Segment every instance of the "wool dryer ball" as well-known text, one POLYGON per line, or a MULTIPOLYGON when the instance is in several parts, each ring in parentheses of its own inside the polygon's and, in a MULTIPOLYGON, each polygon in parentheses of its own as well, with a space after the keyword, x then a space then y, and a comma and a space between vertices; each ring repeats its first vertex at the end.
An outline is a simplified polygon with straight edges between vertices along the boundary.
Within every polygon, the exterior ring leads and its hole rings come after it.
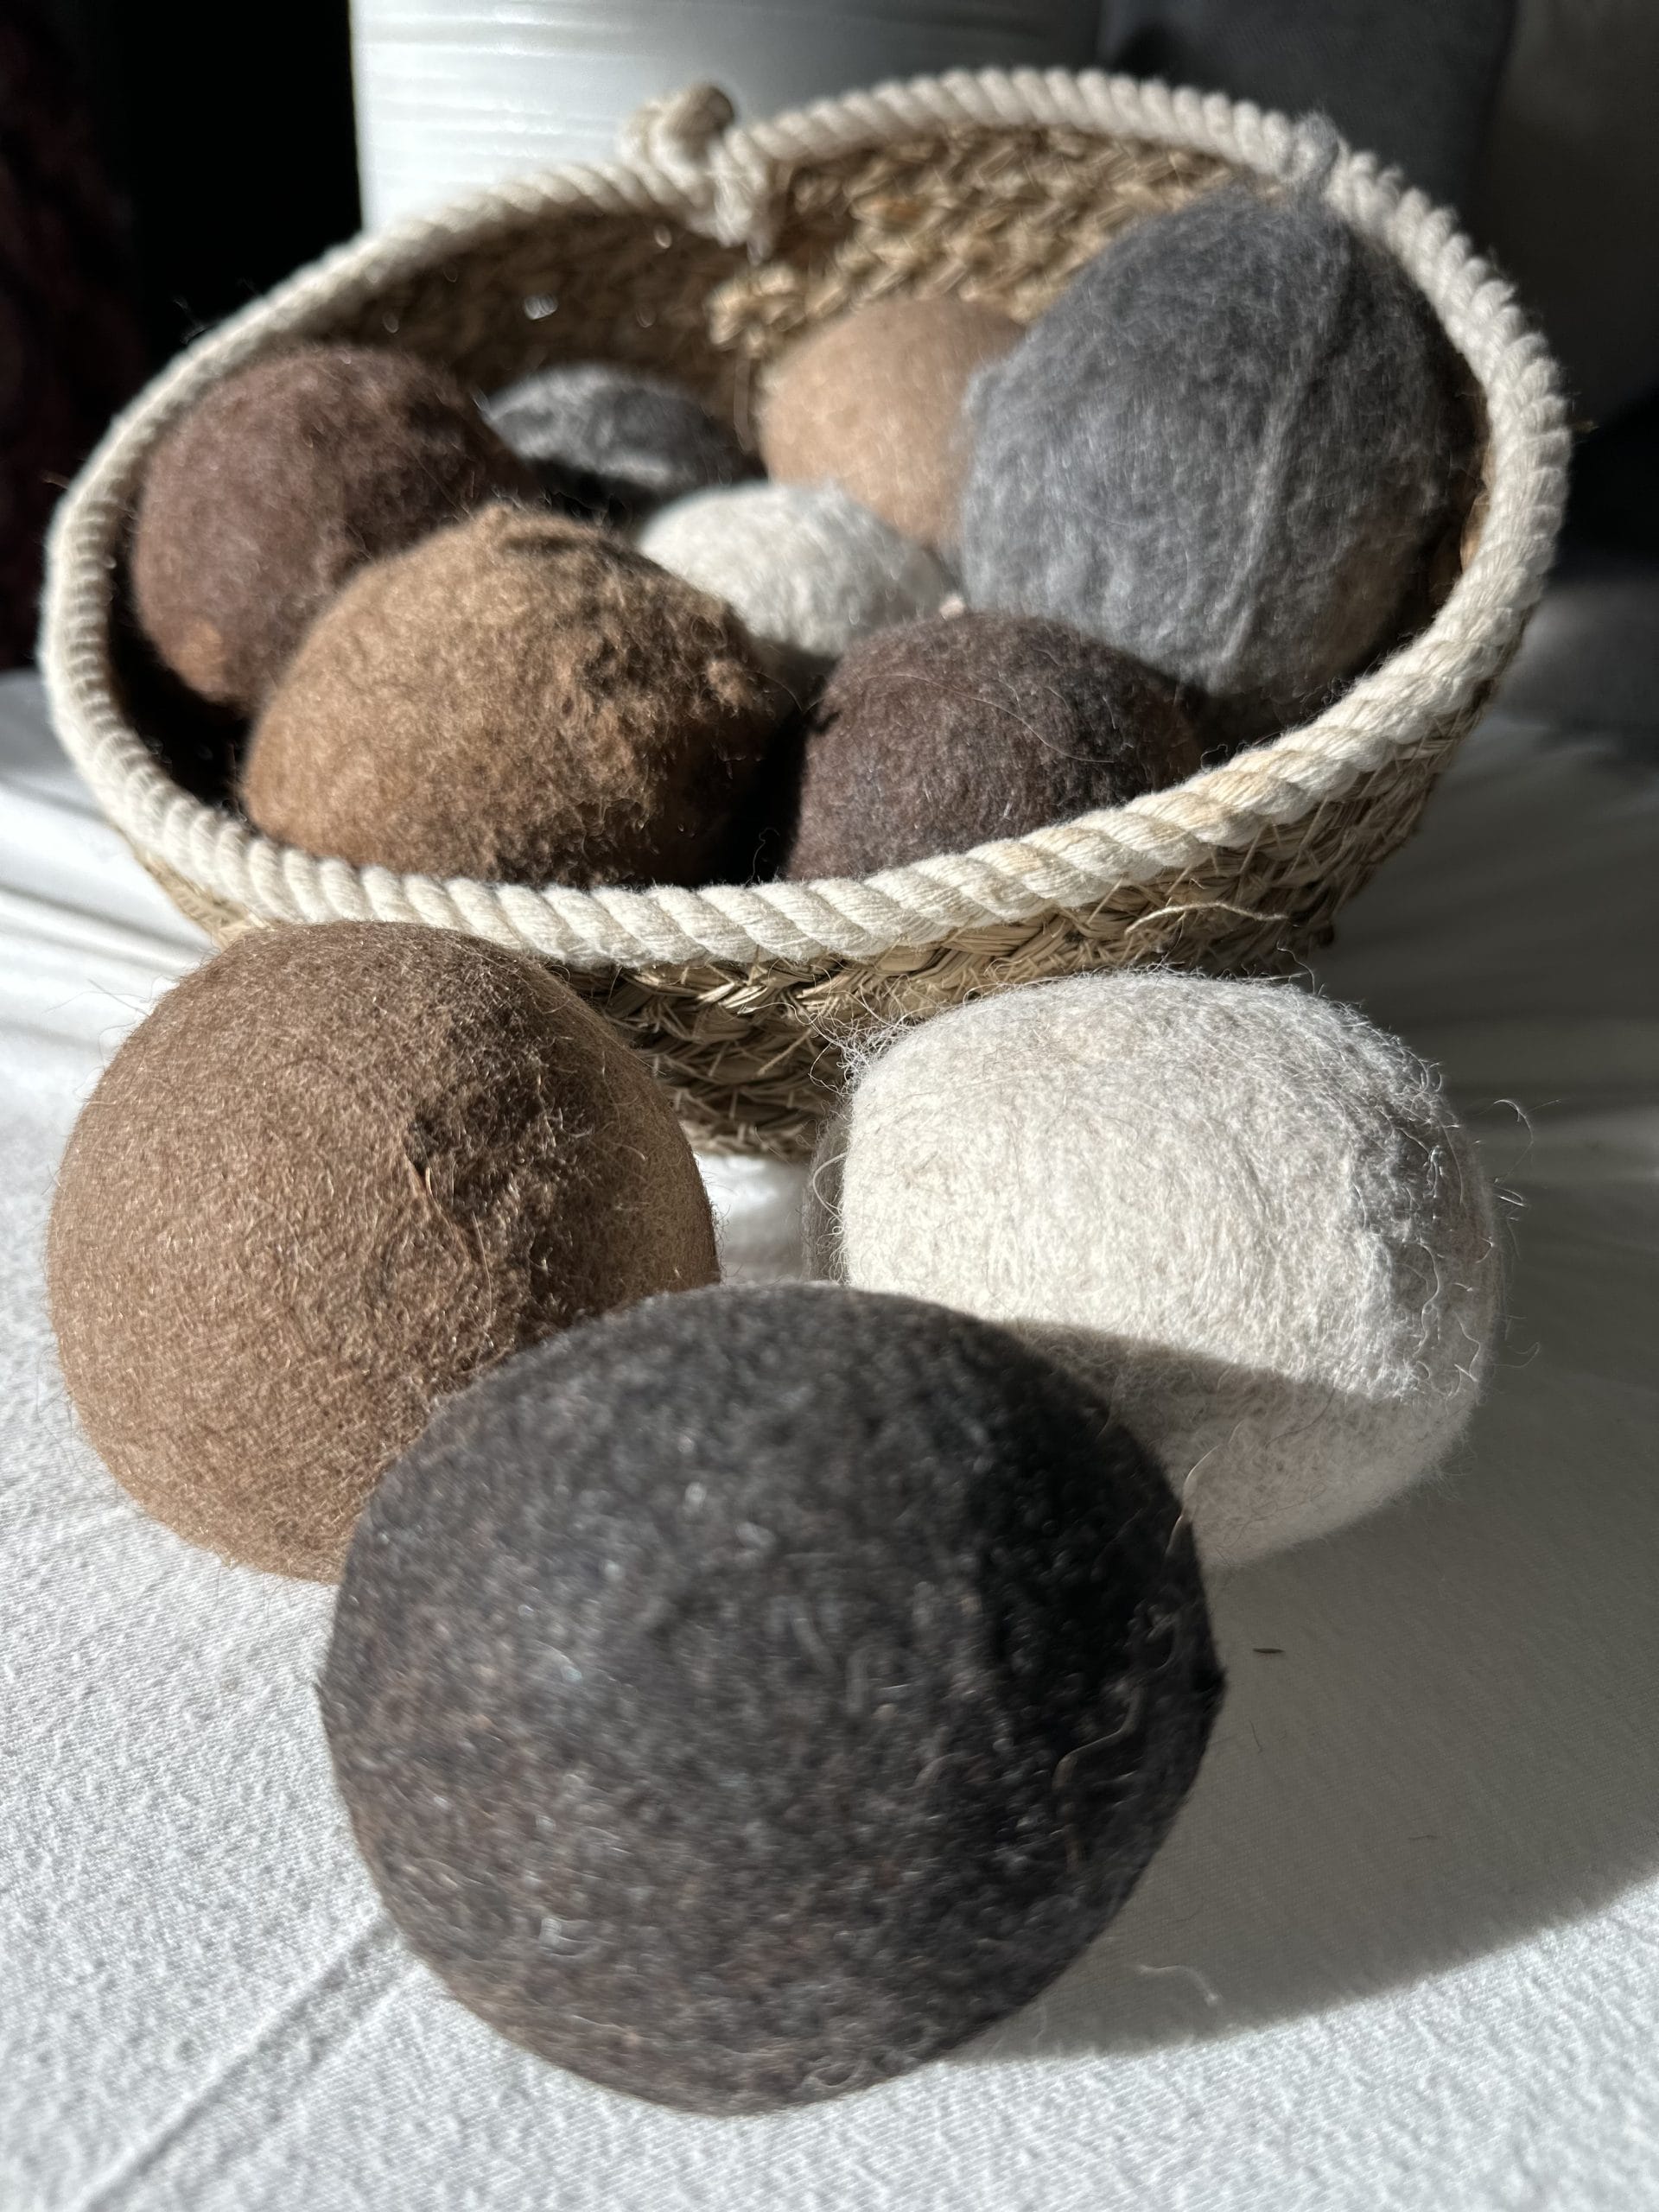
POLYGON ((348 576, 369 560, 401 549, 493 496, 537 497, 535 477, 481 420, 470 397, 448 374, 404 353, 335 345, 306 345, 257 362, 213 387, 156 450, 144 476, 134 529, 130 572, 141 624, 163 659, 192 688, 212 701, 251 711, 291 658, 307 628, 348 576))
POLYGON ((1020 326, 994 309, 952 296, 880 301, 860 308, 816 331, 788 351, 776 370, 760 416, 760 444, 770 474, 778 480, 805 483, 832 480, 904 534, 930 545, 950 547, 956 542, 960 483, 969 454, 963 417, 963 399, 974 371, 1006 353, 1020 336, 1020 326))
POLYGON ((1126 655, 1063 624, 1027 617, 971 613, 920 621, 880 632, 850 648, 807 718, 796 827, 785 872, 797 878, 862 875, 933 855, 1023 834, 1184 779, 1200 766, 1197 739, 1173 687, 1126 655))
POLYGON ((508 445, 535 468, 547 495, 582 512, 620 523, 703 487, 741 481, 756 472, 732 429, 705 408, 688 388, 669 378, 617 365, 592 362, 548 367, 528 375, 485 403, 484 415, 508 445))
POLYGON ((270 836, 355 863, 454 876, 582 885, 701 881, 714 864, 787 705, 728 608, 666 574, 614 535, 565 518, 495 505, 359 575, 315 626, 254 730, 241 796, 251 819, 270 836))
POLYGON ((1236 1562, 1333 1530, 1399 1493, 1441 1459, 1464 1429, 1491 1363, 1502 1286, 1494 1211, 1473 1148, 1421 1061, 1352 1011, 1290 986, 1147 973, 1078 977, 1032 987, 949 1012, 903 1037, 868 1068, 819 1147, 809 1211, 809 1256, 816 1269, 874 1288, 931 1297, 1022 1328, 1091 1379, 1162 1464, 1192 1518, 1206 1566, 1236 1562))
POLYGON ((1450 349, 1402 269, 1306 192, 1274 200, 1227 188, 1134 226, 1082 271, 1007 357, 977 379, 970 401, 977 437, 963 496, 961 563, 969 601, 1073 621, 1213 698, 1217 733, 1243 742, 1296 722, 1395 639, 1465 491, 1469 430, 1450 349))
POLYGON ((1221 1691, 1192 1542, 1160 1473, 1092 1394, 997 1328, 918 1303, 798 1283, 660 1298, 518 1356, 449 1403, 374 1494, 350 1549, 321 1694, 336 1777, 372 1874, 404 1936, 460 1999, 516 2042, 605 2086, 696 2111, 741 2113, 830 2098, 938 2056, 1037 1995, 1113 1916, 1159 1845, 1196 1770, 1221 1691))
POLYGON ((822 663, 837 658, 855 639, 877 628, 934 612, 952 589, 950 578, 931 550, 906 538, 837 486, 765 483, 703 492, 665 508, 646 523, 637 540, 641 550, 678 577, 728 603, 781 672, 791 672, 800 656, 822 663))
POLYGON ((142 1505, 182 1535, 246 1565, 325 1580, 338 1573, 353 1521, 378 1473, 418 1434, 434 1402, 507 1353, 585 1316, 668 1288, 706 1284, 717 1272, 710 1211, 696 1166, 663 1093, 605 1023, 546 970, 485 942, 416 926, 342 923, 254 930, 180 982, 121 1046, 78 1122, 61 1169, 48 1244, 50 1300, 63 1371, 82 1426, 115 1476, 142 1505))

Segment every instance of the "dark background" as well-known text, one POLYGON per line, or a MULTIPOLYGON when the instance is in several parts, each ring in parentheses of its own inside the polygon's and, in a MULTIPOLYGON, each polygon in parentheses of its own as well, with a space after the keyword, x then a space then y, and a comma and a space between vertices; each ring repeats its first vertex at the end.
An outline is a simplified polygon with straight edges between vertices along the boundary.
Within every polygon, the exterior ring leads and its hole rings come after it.
POLYGON ((57 499, 117 410, 188 339, 359 226, 346 0, 285 0, 280 11, 253 17, 217 0, 0 0, 0 669, 33 658, 43 534, 57 499))
POLYGON ((151 363, 163 361, 194 332, 217 321, 329 245, 352 236, 359 222, 346 0, 286 0, 271 10, 238 8, 228 0, 35 0, 33 7, 0 0, 0 13, 15 12, 57 41, 81 87, 105 167, 129 227, 132 285, 140 325, 151 363))

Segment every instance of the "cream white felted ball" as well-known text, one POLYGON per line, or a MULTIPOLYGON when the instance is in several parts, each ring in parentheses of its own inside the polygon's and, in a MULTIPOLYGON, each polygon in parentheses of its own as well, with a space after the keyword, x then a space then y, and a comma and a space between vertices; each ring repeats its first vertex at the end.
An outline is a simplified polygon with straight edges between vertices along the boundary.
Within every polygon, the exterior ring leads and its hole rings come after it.
POLYGON ((1150 973, 1069 978, 961 1007, 904 1035, 867 1068, 818 1148, 806 1214, 810 1264, 859 1287, 932 1299, 1021 1329, 1107 1392, 1125 1424, 1159 1457, 1192 1520, 1206 1565, 1236 1563, 1336 1529, 1402 1491, 1440 1460, 1464 1427, 1488 1370, 1499 1306, 1500 1271, 1494 1211, 1473 1150, 1423 1063, 1355 1012, 1291 986, 1150 973))
POLYGON ((853 640, 880 627, 935 612, 953 588, 948 574, 931 551, 901 535, 836 486, 760 483, 696 493, 660 511, 644 525, 636 540, 641 550, 669 571, 730 604, 759 644, 786 664, 793 655, 826 662, 837 658, 853 640))

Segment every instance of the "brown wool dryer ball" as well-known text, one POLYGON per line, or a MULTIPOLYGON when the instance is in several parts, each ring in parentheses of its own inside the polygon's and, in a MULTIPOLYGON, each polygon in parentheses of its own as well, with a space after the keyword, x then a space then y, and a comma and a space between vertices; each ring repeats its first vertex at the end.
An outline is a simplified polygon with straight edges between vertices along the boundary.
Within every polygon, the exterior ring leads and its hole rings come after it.
POLYGON ((179 983, 121 1047, 82 1113, 64 1159, 48 1239, 49 1296, 63 1372, 81 1424, 118 1480, 156 1519, 238 1563, 321 1580, 337 1576, 357 1514, 382 1470, 421 1433, 433 1404, 506 1355, 581 1319, 659 1291, 708 1284, 717 1273, 711 1214, 694 1160, 662 1091, 607 1025, 546 970, 485 942, 415 926, 346 923, 253 931, 179 983))
POLYGON ((788 703, 762 671, 743 626, 721 602, 670 575, 620 539, 588 524, 497 505, 359 575, 315 626, 256 728, 242 783, 245 810, 261 830, 321 855, 438 875, 588 885, 698 881, 707 875, 788 703))
POLYGON ((950 547, 956 542, 957 499, 968 457, 962 412, 966 387, 979 367, 1007 353, 1020 336, 1020 326, 993 308, 949 297, 883 301, 855 309, 797 344, 779 365, 761 411, 759 443, 770 474, 779 480, 809 483, 831 479, 905 535, 931 545, 950 547))
POLYGON ((1062 623, 1038 618, 981 613, 918 621, 873 634, 848 652, 806 722, 797 821, 785 873, 796 879, 858 875, 1030 831, 1182 780, 1200 765, 1197 737, 1175 689, 1132 658, 1062 623))
POLYGON ((448 372, 401 352, 319 343, 264 359, 214 386, 162 442, 150 460, 139 499, 131 549, 132 584, 139 620, 161 657, 195 691, 214 702, 251 712, 282 672, 309 626, 349 575, 369 560, 404 548, 493 496, 537 497, 535 476, 482 420, 469 397, 448 372))

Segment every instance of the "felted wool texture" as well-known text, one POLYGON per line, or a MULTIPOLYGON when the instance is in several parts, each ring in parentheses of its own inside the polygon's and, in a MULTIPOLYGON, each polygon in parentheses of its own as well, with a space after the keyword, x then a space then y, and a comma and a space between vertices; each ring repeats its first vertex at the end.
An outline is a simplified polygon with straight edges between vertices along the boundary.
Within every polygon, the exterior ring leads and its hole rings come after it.
POLYGON ((423 927, 346 923, 252 931, 178 984, 122 1046, 81 1115, 65 1157, 52 1214, 48 1256, 51 1308, 64 1375, 80 1422, 118 1480, 154 1516, 191 1541, 257 1568, 327 1580, 338 1573, 352 1523, 378 1475, 419 1433, 433 1404, 507 1353, 587 1315, 668 1288, 708 1283, 716 1274, 712 1220, 695 1163, 663 1094, 607 1027, 550 974, 489 944, 423 927))
POLYGON ((513 2040, 606 2086, 694 2110, 736 2113, 825 2099, 915 2067, 1033 1997, 1113 1916, 1161 1840, 1196 1770, 1221 1691, 1192 1542, 1157 1468, 1095 1397, 1001 1331, 931 1306, 791 1284, 659 1299, 518 1356, 448 1405, 373 1497, 348 1554, 321 1694, 336 1777, 372 1874, 404 1936, 462 2001, 513 2040))
POLYGON ((309 345, 259 361, 215 385, 158 447, 149 465, 137 507, 130 563, 137 613, 154 646, 175 673, 203 697, 246 711, 256 708, 291 657, 308 627, 350 575, 371 559, 403 548, 493 496, 537 497, 535 477, 480 418, 470 397, 448 373, 405 353, 334 345, 309 345))
POLYGON ((760 414, 759 442, 769 472, 777 480, 804 483, 833 480, 901 532, 925 544, 950 548, 956 543, 961 483, 969 454, 962 406, 973 372, 1007 353, 1020 336, 1020 325, 992 308, 953 297, 886 300, 866 305, 824 326, 791 348, 776 368, 760 414))
POLYGON ((785 872, 795 877, 858 877, 933 855, 1020 835, 1183 779, 1199 767, 1198 741, 1174 688, 1127 655, 1064 624, 1031 617, 966 613, 895 626, 852 645, 807 718, 796 829, 785 872))
POLYGON ((786 681, 798 678, 802 656, 821 664, 836 659, 858 638, 883 626, 933 613, 952 588, 950 577, 931 550, 905 537, 838 486, 765 483, 703 492, 665 508, 646 523, 637 539, 641 550, 668 570, 730 605, 786 681))
POLYGON ((822 1144, 812 1178, 806 1241, 812 1269, 880 1289, 935 1298, 1026 1330, 1091 1380, 1161 1462, 1194 1522, 1205 1566, 1233 1564, 1328 1532, 1383 1503, 1440 1463, 1465 1427, 1491 1363, 1502 1286, 1494 1211, 1473 1148, 1423 1063, 1353 1011, 1293 987, 1150 973, 1077 977, 1019 990, 947 1013, 902 1037, 866 1070, 822 1144))
POLYGON ((1067 619, 1211 696, 1217 739, 1242 742, 1301 721, 1396 639, 1465 489, 1470 432, 1449 347, 1402 269, 1307 193, 1272 200, 1228 188, 1135 226, 1083 270, 1007 357, 976 378, 970 402, 976 438, 963 499, 961 565, 969 603, 1067 619))
POLYGON ((637 518, 661 504, 708 486, 741 481, 756 470, 733 429, 703 406, 686 386, 672 379, 613 364, 590 362, 544 368, 524 378, 484 403, 484 416, 509 446, 534 467, 547 495, 580 512, 614 523, 637 518))
POLYGON ((256 727, 242 781, 248 817, 270 836, 360 865, 539 884, 696 883, 706 878, 788 702, 762 671, 737 620, 717 601, 668 575, 616 536, 563 518, 496 505, 360 574, 315 626, 256 727))

